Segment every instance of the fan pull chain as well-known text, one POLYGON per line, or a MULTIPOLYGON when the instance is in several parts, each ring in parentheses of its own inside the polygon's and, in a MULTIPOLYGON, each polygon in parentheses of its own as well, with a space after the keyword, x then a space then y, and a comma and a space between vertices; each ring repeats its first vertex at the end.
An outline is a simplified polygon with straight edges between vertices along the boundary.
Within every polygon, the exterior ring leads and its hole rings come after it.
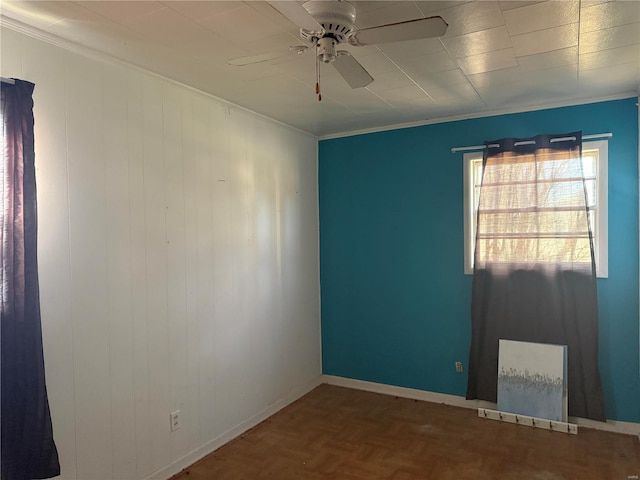
POLYGON ((318 101, 322 101, 322 96, 320 90, 320 68, 319 57, 317 53, 317 45, 316 47, 316 79, 315 92, 318 97, 318 101))

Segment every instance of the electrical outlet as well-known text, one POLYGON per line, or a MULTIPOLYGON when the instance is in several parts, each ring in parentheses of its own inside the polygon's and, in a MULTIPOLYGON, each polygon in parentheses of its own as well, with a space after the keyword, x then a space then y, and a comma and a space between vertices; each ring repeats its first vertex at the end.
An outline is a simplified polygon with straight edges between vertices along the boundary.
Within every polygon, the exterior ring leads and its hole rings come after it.
POLYGON ((456 372, 460 373, 463 372, 463 367, 462 362, 458 361, 456 363, 455 361, 455 366, 456 372))
POLYGON ((170 413, 170 431, 173 432, 179 429, 180 427, 180 410, 177 410, 177 411, 170 413))

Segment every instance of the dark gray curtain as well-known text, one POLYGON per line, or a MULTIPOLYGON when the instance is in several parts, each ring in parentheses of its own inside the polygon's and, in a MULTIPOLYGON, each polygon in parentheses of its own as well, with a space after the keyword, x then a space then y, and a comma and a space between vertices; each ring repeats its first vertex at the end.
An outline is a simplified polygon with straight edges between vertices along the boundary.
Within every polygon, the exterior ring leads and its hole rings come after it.
POLYGON ((0 232, 1 258, 1 366, 1 480, 23 480, 49 478, 60 474, 58 455, 54 442, 46 386, 41 330, 37 258, 37 227, 33 103, 32 96, 34 84, 16 79, 14 85, 2 82, 0 89, 2 125, 1 205, 0 232))
POLYGON ((545 135, 524 139, 508 139, 486 142, 478 211, 472 294, 472 339, 470 351, 467 398, 497 401, 498 339, 568 345, 568 415, 605 421, 605 411, 598 364, 598 311, 594 255, 581 156, 581 131, 559 135, 545 135))

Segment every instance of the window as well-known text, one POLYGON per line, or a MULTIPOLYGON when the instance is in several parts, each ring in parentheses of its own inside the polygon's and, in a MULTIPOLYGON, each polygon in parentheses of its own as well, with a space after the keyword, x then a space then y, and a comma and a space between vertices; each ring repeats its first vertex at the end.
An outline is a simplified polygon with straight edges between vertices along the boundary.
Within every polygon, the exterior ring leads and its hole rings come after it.
MULTIPOLYGON (((591 227, 593 234, 597 276, 603 278, 608 277, 608 255, 607 186, 608 182, 607 178, 608 140, 583 142, 583 170, 586 181, 587 199, 589 208, 592 213, 590 217, 591 227)), ((465 274, 473 274, 473 267, 476 227, 480 185, 482 177, 482 152, 469 152, 464 155, 464 232, 465 240, 464 263, 465 274)))

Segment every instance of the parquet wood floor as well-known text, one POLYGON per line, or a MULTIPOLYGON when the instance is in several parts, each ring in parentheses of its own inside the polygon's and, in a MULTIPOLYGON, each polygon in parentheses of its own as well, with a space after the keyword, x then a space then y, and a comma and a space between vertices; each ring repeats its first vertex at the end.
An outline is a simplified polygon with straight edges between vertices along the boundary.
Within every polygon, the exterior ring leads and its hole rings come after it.
POLYGON ((176 476, 172 480, 254 480, 258 479, 297 480, 337 479, 346 480, 468 480, 500 479, 513 480, 623 480, 638 479, 640 475, 640 443, 637 437, 581 428, 578 435, 569 435, 478 418, 475 410, 407 399, 327 385, 322 385, 249 431, 176 476))

